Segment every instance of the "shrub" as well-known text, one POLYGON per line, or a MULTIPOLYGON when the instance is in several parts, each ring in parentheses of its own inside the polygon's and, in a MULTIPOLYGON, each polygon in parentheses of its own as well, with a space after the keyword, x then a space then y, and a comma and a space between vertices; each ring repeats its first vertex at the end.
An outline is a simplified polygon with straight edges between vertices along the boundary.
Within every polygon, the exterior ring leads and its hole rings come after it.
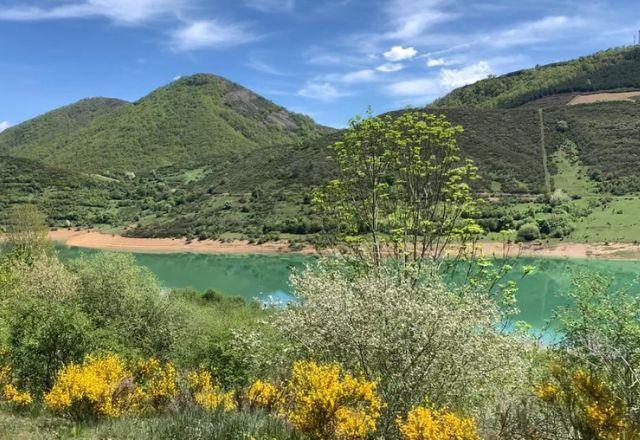
POLYGON ((120 417, 129 404, 128 393, 124 385, 126 380, 130 379, 132 375, 120 358, 114 355, 107 355, 102 357, 88 357, 82 365, 70 364, 61 370, 52 389, 45 395, 44 402, 51 409, 55 411, 67 411, 78 417, 97 416, 120 417))
POLYGON ((552 367, 553 380, 542 383, 534 390, 535 395, 563 420, 567 420, 573 428, 580 434, 581 438, 591 438, 607 440, 634 438, 640 437, 640 430, 628 416, 629 410, 623 400, 616 396, 608 386, 599 378, 592 373, 582 369, 572 372, 568 365, 552 367))
POLYGON ((189 372, 187 376, 188 387, 194 402, 199 406, 206 410, 211 411, 219 409, 226 411, 231 411, 235 409, 236 405, 233 392, 224 392, 219 384, 213 380, 210 373, 203 370, 189 372))
POLYGON ((138 362, 135 374, 136 394, 136 404, 139 410, 149 409, 158 410, 166 407, 178 394, 176 367, 170 362, 163 364, 154 357, 138 362))
POLYGON ((397 424, 403 439, 409 440, 480 440, 474 419, 470 418, 462 418, 444 409, 438 410, 425 406, 419 406, 414 408, 410 411, 405 419, 398 417, 397 424))
POLYGON ((562 189, 558 188, 554 191, 554 193, 549 196, 549 204, 553 206, 557 206, 567 202, 571 199, 562 189))
POLYGON ((156 277, 147 269, 137 265, 132 254, 101 253, 95 256, 74 261, 71 265, 71 269, 78 277, 78 293, 76 302, 82 311, 88 316, 96 330, 93 350, 103 350, 117 353, 132 357, 143 357, 152 356, 164 359, 170 358, 176 342, 180 340, 180 332, 183 325, 184 313, 179 302, 170 300, 161 290, 156 277))
POLYGON ((540 238, 540 229, 536 223, 525 223, 519 227, 517 234, 518 241, 532 241, 540 238))
POLYGON ((380 415, 382 403, 376 392, 376 383, 355 378, 343 372, 337 364, 320 365, 314 362, 299 361, 294 364, 291 373, 291 377, 286 390, 287 401, 284 412, 286 416, 295 428, 315 438, 363 439, 376 430, 376 422, 380 415))
POLYGON ((283 394, 275 385, 269 382, 258 379, 252 383, 247 392, 247 400, 250 406, 254 408, 264 408, 268 410, 280 407, 284 403, 283 394))
POLYGON ((367 380, 378 380, 376 390, 385 403, 379 424, 382 437, 391 439, 397 432, 395 420, 427 396, 439 407, 453 407, 469 412, 493 409, 509 395, 525 392, 522 376, 525 364, 522 355, 525 347, 516 336, 501 333, 498 329, 504 318, 492 296, 481 283, 448 287, 437 275, 429 273, 416 282, 414 277, 389 268, 361 272, 321 260, 315 268, 292 277, 292 285, 300 301, 280 312, 275 323, 284 337, 289 337, 294 349, 290 352, 299 359, 313 357, 322 361, 337 362, 349 371, 362 372, 367 380))

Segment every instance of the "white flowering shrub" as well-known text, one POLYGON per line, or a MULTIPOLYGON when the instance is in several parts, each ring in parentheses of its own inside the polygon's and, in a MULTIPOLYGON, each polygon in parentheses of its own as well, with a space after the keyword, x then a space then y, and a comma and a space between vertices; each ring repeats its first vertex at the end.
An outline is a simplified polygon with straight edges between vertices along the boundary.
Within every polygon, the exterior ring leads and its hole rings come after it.
POLYGON ((527 345, 522 335, 502 331, 502 314, 483 283, 469 283, 453 288, 446 286, 436 274, 419 280, 415 275, 385 267, 361 271, 339 263, 325 261, 292 277, 292 285, 300 301, 279 313, 276 324, 283 333, 291 338, 297 348, 296 358, 311 358, 323 361, 337 361, 349 370, 361 373, 368 379, 378 381, 378 391, 387 405, 382 420, 382 432, 387 436, 393 435, 395 417, 427 399, 434 404, 482 417, 486 414, 497 414, 496 409, 512 396, 516 396, 525 385, 527 365, 524 359, 527 345))

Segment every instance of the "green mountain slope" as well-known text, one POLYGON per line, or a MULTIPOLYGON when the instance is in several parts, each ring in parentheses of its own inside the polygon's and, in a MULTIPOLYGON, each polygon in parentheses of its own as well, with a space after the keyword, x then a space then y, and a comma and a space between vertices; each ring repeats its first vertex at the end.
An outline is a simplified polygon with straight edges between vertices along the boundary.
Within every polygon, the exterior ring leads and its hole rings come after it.
POLYGON ((51 146, 64 142, 63 138, 67 137, 73 133, 87 126, 95 119, 111 112, 127 104, 126 101, 109 98, 88 98, 52 111, 8 129, 0 133, 0 154, 19 154, 27 152, 33 157, 44 158, 51 154, 51 146))
POLYGON ((121 106, 114 111, 96 118, 85 127, 66 136, 54 139, 43 148, 32 148, 30 144, 15 146, 9 151, 12 155, 39 160, 51 165, 92 172, 142 172, 166 166, 195 164, 232 153, 243 153, 263 146, 298 143, 331 130, 317 125, 308 117, 290 112, 236 84, 214 75, 200 74, 180 79, 153 92, 135 103, 121 106))
POLYGON ((577 59, 519 71, 496 77, 489 78, 455 90, 434 102, 433 107, 513 108, 543 97, 562 93, 620 89, 640 89, 640 47, 611 49, 577 59))

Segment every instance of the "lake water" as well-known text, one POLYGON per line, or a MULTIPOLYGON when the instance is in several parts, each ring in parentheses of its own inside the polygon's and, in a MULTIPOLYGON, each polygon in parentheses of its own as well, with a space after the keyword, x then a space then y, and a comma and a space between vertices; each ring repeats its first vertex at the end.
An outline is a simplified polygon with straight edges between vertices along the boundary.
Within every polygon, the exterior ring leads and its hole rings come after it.
MULTIPOLYGON (((191 287, 203 291, 209 288, 214 288, 227 294, 241 296, 248 300, 256 299, 276 301, 291 298, 291 291, 288 280, 292 267, 302 268, 312 258, 293 255, 220 255, 180 253, 176 254, 134 254, 138 263, 149 268, 158 278, 164 288, 178 288, 191 287)), ((535 271, 523 279, 519 284, 518 300, 521 313, 517 319, 525 321, 539 329, 544 327, 556 307, 567 303, 562 294, 571 288, 571 279, 574 274, 600 272, 613 276, 617 285, 634 285, 634 289, 640 291, 640 285, 636 282, 640 272, 640 261, 619 261, 560 259, 539 259, 521 258, 515 266, 514 276, 521 272, 520 268, 525 265, 532 265, 536 267, 535 271)), ((62 247, 58 249, 63 259, 76 258, 83 254, 90 254, 98 251, 62 247)))

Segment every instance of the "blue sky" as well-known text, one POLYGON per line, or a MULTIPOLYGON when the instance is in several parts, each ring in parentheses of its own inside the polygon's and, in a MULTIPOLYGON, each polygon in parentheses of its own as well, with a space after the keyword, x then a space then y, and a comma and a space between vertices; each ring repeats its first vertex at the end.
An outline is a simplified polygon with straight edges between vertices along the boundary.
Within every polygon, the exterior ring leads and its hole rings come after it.
POLYGON ((580 56, 610 47, 632 44, 634 30, 640 29, 640 6, 634 1, 518 0, 459 1, 455 0, 159 0, 0 0, 0 129, 85 97, 104 96, 135 100, 179 76, 202 72, 216 73, 237 82, 294 111, 308 114, 322 124, 343 127, 351 116, 364 112, 369 104, 377 112, 428 103, 451 89, 491 75, 580 56))

